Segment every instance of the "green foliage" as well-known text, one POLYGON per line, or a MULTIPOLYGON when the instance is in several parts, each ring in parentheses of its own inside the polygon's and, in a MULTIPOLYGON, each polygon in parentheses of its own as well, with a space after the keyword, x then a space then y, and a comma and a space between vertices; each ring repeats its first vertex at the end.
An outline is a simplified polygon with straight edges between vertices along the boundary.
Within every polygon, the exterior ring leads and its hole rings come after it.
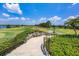
POLYGON ((65 24, 66 25, 69 27, 70 25, 72 27, 75 33, 75 35, 77 35, 76 28, 78 28, 79 24, 79 17, 74 17, 76 18, 71 18, 66 21, 65 24), (77 25, 78 25, 78 26, 77 27, 77 25))
POLYGON ((0 33, 2 36, 1 38, 0 36, 0 55, 3 55, 13 47, 19 45, 19 44, 24 42, 26 39, 25 38, 27 37, 28 33, 35 31, 30 28, 22 27, 20 28, 13 28, 1 30, 0 33), (3 34, 4 34, 4 35, 3 36, 3 34))
MULTIPOLYGON (((67 29, 63 28, 56 27, 56 32, 59 33, 71 35, 74 35, 75 34, 73 29, 65 28, 67 29)), ((79 30, 77 28, 76 32, 77 30, 77 34, 79 34, 79 30)), ((53 29, 53 28, 52 27, 52 29, 53 29)))
POLYGON ((52 37, 50 42, 50 46, 49 53, 53 56, 79 56, 79 37, 77 35, 77 37, 73 35, 57 35, 56 37, 52 37))
POLYGON ((50 28, 51 27, 51 23, 52 22, 48 21, 45 23, 40 23, 39 26, 44 27, 50 28))

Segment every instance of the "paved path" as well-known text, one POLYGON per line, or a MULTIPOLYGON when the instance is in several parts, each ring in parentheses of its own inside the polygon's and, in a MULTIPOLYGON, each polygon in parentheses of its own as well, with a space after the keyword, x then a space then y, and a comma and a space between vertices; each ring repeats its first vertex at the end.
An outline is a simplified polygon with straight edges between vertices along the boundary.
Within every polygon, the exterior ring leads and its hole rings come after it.
POLYGON ((8 54, 5 56, 45 56, 41 50, 41 45, 43 42, 43 40, 44 36, 38 36, 40 37, 35 37, 30 39, 25 43, 22 45, 18 47, 8 54))

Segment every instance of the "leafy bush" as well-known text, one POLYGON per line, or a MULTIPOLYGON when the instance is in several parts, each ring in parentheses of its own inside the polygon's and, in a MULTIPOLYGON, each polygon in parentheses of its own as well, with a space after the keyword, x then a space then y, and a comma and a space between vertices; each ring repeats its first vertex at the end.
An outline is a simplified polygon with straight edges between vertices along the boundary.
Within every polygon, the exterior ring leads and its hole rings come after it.
MULTIPOLYGON (((79 56, 79 36, 69 35, 58 35, 56 36, 51 38, 50 43, 50 49, 47 51, 49 51, 50 55, 55 56, 79 56)), ((46 44, 46 46, 47 50, 48 48, 46 44)), ((45 43, 47 44, 49 43, 45 43)))

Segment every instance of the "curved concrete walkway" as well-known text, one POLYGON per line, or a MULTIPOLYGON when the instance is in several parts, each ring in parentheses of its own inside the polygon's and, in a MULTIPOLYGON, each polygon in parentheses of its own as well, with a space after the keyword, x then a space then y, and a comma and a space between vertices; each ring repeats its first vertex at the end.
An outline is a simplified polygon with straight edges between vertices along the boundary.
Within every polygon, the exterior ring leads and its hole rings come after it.
POLYGON ((13 50, 13 51, 7 54, 6 56, 45 56, 41 50, 41 44, 43 43, 44 35, 43 36, 35 37, 28 40, 27 42, 13 50))

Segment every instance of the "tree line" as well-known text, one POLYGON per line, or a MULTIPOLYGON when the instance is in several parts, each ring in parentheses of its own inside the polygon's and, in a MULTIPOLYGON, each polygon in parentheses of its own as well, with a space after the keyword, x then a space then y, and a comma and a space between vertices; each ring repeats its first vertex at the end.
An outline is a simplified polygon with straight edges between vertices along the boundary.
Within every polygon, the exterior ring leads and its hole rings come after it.
POLYGON ((44 23, 40 23, 38 26, 49 28, 52 27, 54 28, 54 33, 55 31, 55 27, 65 28, 66 30, 66 28, 69 29, 73 29, 75 33, 76 36, 77 34, 77 29, 79 29, 79 17, 75 17, 73 18, 69 18, 66 22, 65 20, 64 25, 52 25, 50 21, 48 21, 44 23))

